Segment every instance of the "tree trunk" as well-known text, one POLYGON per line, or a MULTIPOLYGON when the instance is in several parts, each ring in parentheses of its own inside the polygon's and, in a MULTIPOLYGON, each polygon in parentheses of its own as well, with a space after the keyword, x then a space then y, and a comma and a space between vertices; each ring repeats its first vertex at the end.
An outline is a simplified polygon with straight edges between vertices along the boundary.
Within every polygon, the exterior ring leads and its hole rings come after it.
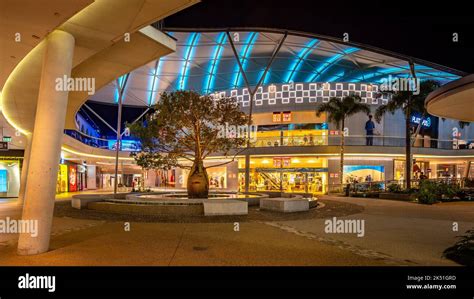
POLYGON ((343 178, 344 160, 344 153, 345 141, 344 130, 345 122, 346 121, 342 120, 342 127, 340 133, 341 138, 340 141, 340 180, 341 192, 343 189, 343 182, 344 184, 343 178))
POLYGON ((208 198, 209 188, 209 181, 207 172, 203 164, 203 161, 199 159, 196 159, 193 164, 188 177, 187 182, 187 192, 189 198, 208 198))
POLYGON ((406 130, 406 167, 405 176, 406 184, 406 188, 408 191, 411 187, 411 169, 412 165, 411 160, 411 142, 410 121, 410 115, 411 111, 410 106, 411 95, 410 94, 408 104, 406 110, 405 120, 406 130))

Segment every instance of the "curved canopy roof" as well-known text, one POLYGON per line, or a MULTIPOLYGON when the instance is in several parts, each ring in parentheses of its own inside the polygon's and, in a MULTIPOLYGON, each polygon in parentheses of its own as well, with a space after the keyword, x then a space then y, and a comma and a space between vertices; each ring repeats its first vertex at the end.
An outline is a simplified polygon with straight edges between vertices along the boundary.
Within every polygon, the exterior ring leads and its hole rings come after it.
MULTIPOLYGON (((394 77, 406 77, 410 75, 409 60, 414 62, 417 77, 421 79, 434 79, 444 84, 465 75, 461 72, 427 62, 359 44, 345 43, 338 39, 297 32, 290 32, 267 29, 229 29, 229 33, 223 30, 182 31, 178 29, 168 29, 167 33, 177 40, 177 51, 131 72, 125 90, 124 105, 147 106, 154 104, 160 92, 187 89, 192 89, 203 94, 246 87, 245 78, 247 77, 250 86, 256 86, 272 59, 272 54, 277 52, 262 82, 262 84, 296 82, 359 82, 376 83, 390 75, 394 77), (246 76, 242 73, 232 47, 233 43, 246 76), (280 48, 277 46, 283 41, 280 48)), ((88 100, 109 103, 118 102, 118 84, 122 84, 126 80, 120 79, 95 92, 88 100)))

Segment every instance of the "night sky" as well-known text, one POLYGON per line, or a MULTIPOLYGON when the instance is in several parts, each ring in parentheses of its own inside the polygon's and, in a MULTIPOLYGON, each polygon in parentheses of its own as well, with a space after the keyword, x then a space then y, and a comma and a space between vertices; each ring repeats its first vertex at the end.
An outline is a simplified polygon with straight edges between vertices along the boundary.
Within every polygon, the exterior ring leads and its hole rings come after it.
POLYGON ((350 41, 366 44, 410 56, 422 59, 469 73, 474 73, 474 11, 464 2, 416 1, 323 1, 293 0, 289 1, 247 0, 204 0, 194 6, 165 19, 164 27, 209 28, 240 27, 265 27, 303 31, 341 38, 345 32, 349 33, 350 41), (453 31, 459 33, 459 42, 452 43, 453 31))
MULTIPOLYGON (((264 0, 203 0, 203 1, 164 20, 163 27, 206 28, 249 27, 262 27, 302 31, 341 38, 345 32, 349 33, 351 41, 377 47, 428 61, 469 73, 474 73, 474 13, 470 7, 453 4, 461 2, 418 1, 340 1, 336 0, 322 1, 296 0, 286 1, 276 0, 272 1, 264 0), (453 32, 459 33, 459 42, 453 44, 452 39, 453 32)), ((91 103, 94 109, 107 119, 114 127, 116 123, 116 113, 110 113, 115 107, 91 103)), ((131 122, 144 110, 124 107, 123 120, 131 122)), ((101 124, 99 120, 95 120, 102 128, 105 135, 115 135, 109 129, 101 124)))

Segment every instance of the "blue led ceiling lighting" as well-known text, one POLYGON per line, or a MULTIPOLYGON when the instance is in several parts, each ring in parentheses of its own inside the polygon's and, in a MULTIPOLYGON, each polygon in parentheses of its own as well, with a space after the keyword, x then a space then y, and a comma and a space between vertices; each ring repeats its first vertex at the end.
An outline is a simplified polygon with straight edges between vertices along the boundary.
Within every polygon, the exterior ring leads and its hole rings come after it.
POLYGON ((262 69, 259 73, 259 77, 258 77, 260 81, 260 78, 262 78, 264 74, 265 73, 265 76, 265 77, 262 82, 262 85, 266 85, 268 84, 271 77, 270 73, 271 71, 271 69, 269 69, 266 73, 265 72, 265 69, 262 69))
POLYGON ((344 77, 345 75, 345 71, 343 71, 331 77, 327 80, 325 81, 330 82, 334 82, 339 81, 340 83, 340 79, 344 77))
POLYGON ((156 85, 158 81, 157 78, 159 75, 162 63, 160 59, 158 59, 155 64, 155 66, 152 75, 149 80, 150 93, 148 101, 148 105, 151 106, 153 103, 156 85), (151 81, 151 85, 150 87, 150 83, 151 81))
POLYGON ((325 73, 336 63, 340 60, 347 55, 348 55, 360 50, 361 49, 355 48, 349 48, 342 51, 345 53, 339 53, 332 56, 327 59, 321 63, 321 65, 317 67, 315 71, 307 78, 306 82, 314 82, 318 80, 320 80, 321 76, 325 73))
POLYGON ((299 51, 295 60, 293 61, 289 71, 287 74, 285 82, 290 82, 292 81, 296 71, 298 71, 301 67, 303 62, 312 51, 315 48, 319 45, 319 41, 318 39, 314 39, 309 42, 308 42, 306 46, 299 51))
POLYGON ((218 43, 215 47, 212 55, 212 59, 210 60, 208 70, 208 74, 205 78, 203 84, 203 94, 207 94, 213 91, 215 83, 216 75, 219 63, 222 55, 224 51, 224 45, 226 41, 226 34, 227 33, 223 32, 218 35, 217 42, 218 43))
POLYGON ((195 32, 190 34, 186 46, 184 46, 185 58, 181 69, 180 76, 178 81, 178 85, 177 89, 179 90, 183 90, 186 88, 188 76, 189 76, 189 67, 190 63, 193 58, 196 46, 198 42, 201 33, 197 33, 195 32))
MULTIPOLYGON (((258 37, 258 33, 254 32, 250 32, 241 50, 240 57, 237 59, 240 59, 242 65, 242 69, 245 71, 246 66, 248 62, 250 54, 254 45, 255 41, 258 37)), ((242 79, 242 77, 240 69, 238 63, 237 64, 236 62, 234 74, 235 73, 233 80, 232 79, 233 84, 233 88, 235 88, 239 87, 242 79)))
MULTIPOLYGON (((394 67, 390 68, 384 69, 379 69, 375 71, 372 72, 368 72, 358 77, 352 79, 348 82, 359 82, 363 81, 370 82, 378 82, 377 78, 386 75, 394 74, 398 75, 402 75, 408 72, 410 72, 410 68, 398 67, 394 67)), ((424 66, 415 66, 415 70, 418 71, 428 70, 430 69, 424 66)))

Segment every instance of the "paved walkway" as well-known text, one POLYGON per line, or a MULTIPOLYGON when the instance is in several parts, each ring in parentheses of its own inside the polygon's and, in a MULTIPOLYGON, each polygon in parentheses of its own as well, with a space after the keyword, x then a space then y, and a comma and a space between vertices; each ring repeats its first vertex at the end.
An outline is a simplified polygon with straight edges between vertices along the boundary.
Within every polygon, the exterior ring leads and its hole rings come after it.
POLYGON ((75 223, 74 229, 61 230, 52 236, 51 251, 37 256, 16 256, 14 246, 0 246, 0 265, 144 265, 177 266, 190 265, 194 266, 253 265, 360 265, 387 265, 382 261, 368 258, 322 243, 285 232, 279 229, 260 223, 241 223, 239 232, 235 232, 233 223, 197 224, 131 223, 131 231, 124 231, 124 223, 100 223, 90 220, 80 220, 83 224, 82 228, 77 226, 76 219, 54 224, 54 226, 75 223))
POLYGON ((355 250, 370 250, 413 265, 456 265, 452 261, 442 258, 442 252, 457 241, 456 236, 462 235, 466 230, 474 228, 474 202, 458 202, 437 204, 432 206, 398 201, 358 198, 332 197, 326 196, 326 200, 357 204, 364 207, 363 212, 337 219, 356 219, 365 220, 365 237, 358 237, 354 234, 331 234, 325 233, 325 219, 311 219, 288 221, 277 221, 278 225, 285 229, 291 228, 296 231, 311 234, 316 237, 335 242, 340 246, 348 248, 355 247, 355 250), (453 231, 454 223, 458 224, 458 231, 453 231))
MULTIPOLYGON (((239 231, 234 231, 234 223, 156 223, 130 222, 130 231, 125 230, 123 221, 102 219, 98 220, 54 217, 50 252, 35 256, 16 256, 16 235, 0 235, 0 265, 347 265, 454 265, 451 261, 441 258, 442 251, 453 244, 457 236, 474 226, 474 203, 453 203, 430 206, 394 201, 357 198, 347 198, 325 197, 326 203, 350 203, 362 206, 364 210, 356 209, 357 213, 337 219, 365 219, 365 236, 361 238, 351 234, 328 234, 324 232, 324 218, 304 218, 296 220, 278 220, 241 222, 239 231), (452 231, 453 222, 458 222, 459 232, 452 231)), ((9 214, 6 205, 0 205, 0 211, 9 214)))

